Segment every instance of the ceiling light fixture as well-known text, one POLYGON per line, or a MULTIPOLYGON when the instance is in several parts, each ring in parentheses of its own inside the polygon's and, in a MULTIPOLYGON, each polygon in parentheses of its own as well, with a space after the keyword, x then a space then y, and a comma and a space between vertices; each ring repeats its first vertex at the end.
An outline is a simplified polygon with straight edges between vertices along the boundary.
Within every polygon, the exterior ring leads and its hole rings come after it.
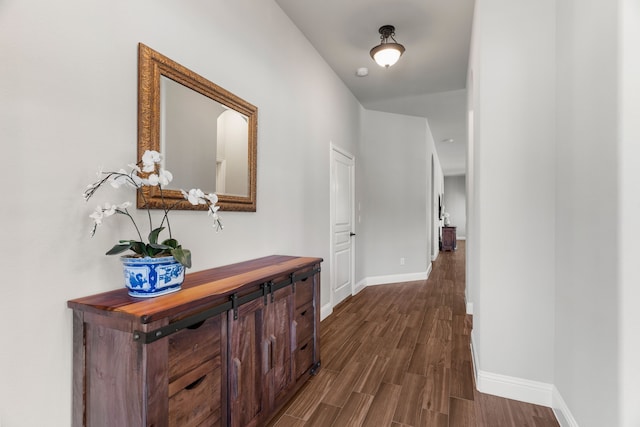
POLYGON ((396 63, 405 50, 404 46, 396 42, 394 37, 395 33, 395 27, 391 25, 385 25, 379 28, 381 43, 370 50, 370 54, 376 63, 382 67, 388 68, 396 63), (388 42, 390 38, 393 42, 388 42))

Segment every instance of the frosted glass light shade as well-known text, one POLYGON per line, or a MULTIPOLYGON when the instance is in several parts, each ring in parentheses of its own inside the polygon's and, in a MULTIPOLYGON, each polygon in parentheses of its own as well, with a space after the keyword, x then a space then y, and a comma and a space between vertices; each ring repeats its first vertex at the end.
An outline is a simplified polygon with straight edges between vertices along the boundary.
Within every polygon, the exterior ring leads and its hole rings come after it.
POLYGON ((386 67, 387 68, 395 64, 399 60, 400 56, 404 53, 405 49, 401 44, 395 43, 383 43, 371 49, 370 54, 376 63, 382 67, 386 67))

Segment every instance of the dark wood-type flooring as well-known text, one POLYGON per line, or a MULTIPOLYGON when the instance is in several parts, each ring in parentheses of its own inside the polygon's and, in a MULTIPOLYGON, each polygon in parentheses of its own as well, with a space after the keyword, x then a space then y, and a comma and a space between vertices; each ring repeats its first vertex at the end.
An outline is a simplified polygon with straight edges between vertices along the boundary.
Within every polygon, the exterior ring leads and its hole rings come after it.
POLYGON ((466 315, 464 293, 465 245, 461 240, 456 251, 440 253, 428 280, 368 287, 339 305, 321 324, 321 354, 322 368, 280 413, 272 423, 273 427, 308 426, 331 427, 353 426, 396 427, 414 426, 453 427, 495 427, 508 426, 559 427, 551 409, 484 394, 475 390, 470 345, 471 317, 466 315))

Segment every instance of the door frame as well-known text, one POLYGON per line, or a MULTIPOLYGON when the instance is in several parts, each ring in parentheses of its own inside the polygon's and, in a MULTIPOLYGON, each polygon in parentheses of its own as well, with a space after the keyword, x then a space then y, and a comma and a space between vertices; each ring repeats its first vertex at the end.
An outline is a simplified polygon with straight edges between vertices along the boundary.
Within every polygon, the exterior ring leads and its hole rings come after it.
MULTIPOLYGON (((330 257, 329 267, 330 285, 330 307, 325 310, 323 306, 323 314, 328 315, 333 311, 335 298, 334 291, 334 286, 336 282, 335 273, 335 266, 333 265, 334 255, 334 230, 333 230, 335 219, 334 211, 335 199, 335 190, 334 168, 335 154, 338 153, 350 159, 352 163, 351 174, 351 220, 352 228, 351 232, 355 234, 355 174, 356 160, 353 154, 337 146, 332 141, 330 144, 330 201, 329 205, 330 213, 330 225, 329 229, 330 233, 329 243, 330 245, 329 251, 330 257)), ((353 241, 351 244, 351 295, 354 295, 355 283, 355 245, 353 241)))

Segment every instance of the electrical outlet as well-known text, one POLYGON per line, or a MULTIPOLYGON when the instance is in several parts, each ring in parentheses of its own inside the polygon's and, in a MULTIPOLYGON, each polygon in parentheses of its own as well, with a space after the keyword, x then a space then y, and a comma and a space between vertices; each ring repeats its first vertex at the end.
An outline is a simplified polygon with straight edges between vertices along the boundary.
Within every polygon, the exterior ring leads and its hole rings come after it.
POLYGON ((405 265, 405 259, 406 258, 402 257, 400 259, 400 265, 405 265))

